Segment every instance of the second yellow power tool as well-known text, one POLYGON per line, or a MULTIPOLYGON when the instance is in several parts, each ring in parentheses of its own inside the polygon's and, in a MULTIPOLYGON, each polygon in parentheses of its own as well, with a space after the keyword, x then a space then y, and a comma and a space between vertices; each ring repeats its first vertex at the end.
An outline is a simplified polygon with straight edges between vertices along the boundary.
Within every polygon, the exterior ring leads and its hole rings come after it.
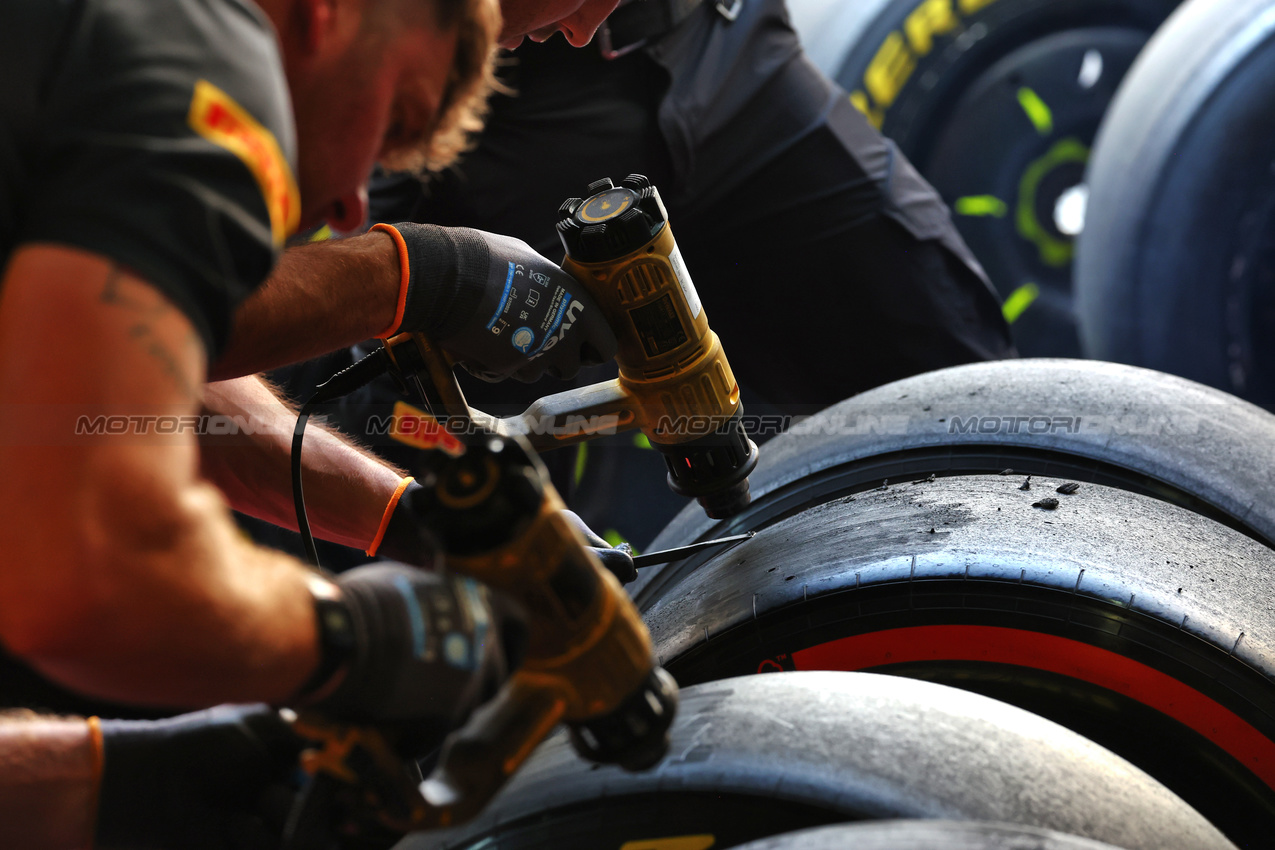
POLYGON ((423 784, 415 782, 410 769, 377 730, 327 722, 304 714, 294 724, 299 733, 319 744, 304 762, 315 778, 289 824, 287 850, 320 850, 331 831, 332 800, 353 794, 385 826, 399 832, 451 826, 474 817, 559 722, 567 724, 574 747, 584 759, 638 770, 650 767, 665 755, 678 701, 676 684, 655 660, 649 635, 634 605, 615 578, 602 567, 564 511, 542 465, 523 440, 492 435, 470 435, 465 442, 423 453, 416 476, 423 487, 406 495, 408 512, 445 569, 483 582, 519 608, 529 637, 523 662, 490 701, 477 708, 466 724, 448 737, 437 766, 423 784))

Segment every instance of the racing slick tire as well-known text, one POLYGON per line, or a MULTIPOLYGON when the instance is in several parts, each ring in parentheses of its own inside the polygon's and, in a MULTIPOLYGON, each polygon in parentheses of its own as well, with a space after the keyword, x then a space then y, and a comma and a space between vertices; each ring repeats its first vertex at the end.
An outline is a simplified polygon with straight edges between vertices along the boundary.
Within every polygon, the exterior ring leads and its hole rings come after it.
MULTIPOLYGON (((1112 363, 1059 359, 1021 359, 962 365, 900 380, 852 397, 804 421, 786 422, 787 431, 765 443, 750 481, 753 504, 731 520, 717 523, 692 504, 683 509, 653 542, 650 549, 662 549, 737 532, 828 498, 878 486, 884 481, 949 475, 1015 473, 1064 476, 1150 495, 1207 516, 1273 546, 1275 540, 1275 416, 1232 395, 1164 373, 1112 363)), ((634 588, 638 602, 697 563, 693 561, 646 570, 634 588)))
POLYGON ((1075 284, 1082 339, 1087 355, 1163 370, 1229 391, 1269 408, 1275 401, 1275 223, 1275 171, 1267 142, 1275 132, 1275 10, 1267 0, 1190 1, 1179 8, 1141 55, 1120 90, 1099 135, 1089 171, 1090 196, 1087 225, 1078 245, 1075 284))
POLYGON ((1051 719, 1115 752, 1165 784, 1240 845, 1260 846, 1275 825, 1275 572, 1275 551, 1235 530, 1167 502, 1115 488, 1060 478, 1014 474, 904 479, 752 524, 754 537, 711 556, 641 606, 662 664, 684 685, 747 674, 794 670, 870 671, 917 678, 979 692, 1051 719))
POLYGON ((1019 351, 1027 356, 1080 356, 1070 289, 1075 236, 1083 228, 1086 190, 1084 172, 1093 140, 1120 82, 1142 47, 1181 0, 891 0, 840 4, 819 15, 793 15, 814 57, 850 94, 852 101, 898 146, 952 207, 958 228, 1002 296, 1019 351))
POLYGON ((915 821, 899 820, 829 826, 780 835, 741 845, 738 850, 884 850, 1116 850, 1111 845, 1047 830, 997 823, 950 821, 915 821))
MULTIPOLYGON (((644 570, 631 590, 674 673, 691 682, 793 665, 793 653, 843 637, 907 627, 892 608, 879 620, 853 613, 859 600, 884 593, 890 606, 911 608, 919 588, 943 598, 944 572, 929 576, 926 557, 917 560, 919 583, 898 580, 893 568, 850 570, 848 563, 882 563, 907 551, 838 529, 834 505, 861 510, 866 501, 944 492, 962 475, 961 489, 1014 497, 1014 512, 1001 503, 983 502, 974 517, 1007 540, 1029 534, 1032 564, 1070 564, 1049 574, 1048 590, 1028 587, 978 533, 963 530, 963 548, 949 555, 1007 570, 1013 582, 992 581, 994 602, 975 602, 965 615, 920 604, 915 625, 943 625, 945 617, 973 616, 970 626, 1019 621, 1020 593, 1081 600, 1098 624, 1077 639, 1138 661, 1142 649, 1099 633, 1141 634, 1125 616, 1168 635, 1150 666, 1168 670, 1181 648, 1191 654, 1201 649, 1194 628, 1218 630, 1205 654, 1247 679, 1250 696, 1265 706, 1246 723, 1270 738, 1271 665, 1257 635, 1270 634, 1270 555, 1275 528, 1275 417, 1235 396, 1160 372, 1094 361, 1022 360, 961 366, 899 381, 837 404, 765 444, 751 480, 753 502, 743 513, 716 523, 690 506, 651 544, 657 550, 755 529, 762 534, 746 545, 644 570), (787 522, 802 530, 744 568, 731 565, 787 522), (1135 561, 1112 560, 1141 516, 1155 530, 1135 561), (1084 588, 1109 570, 1122 590, 1103 603, 1087 599, 1084 588), (1206 568, 1191 552, 1207 556, 1231 581, 1209 572, 1207 601, 1191 596, 1206 568), (1105 505, 1090 525, 1073 525, 1081 496, 1105 505), (862 596, 846 590, 876 574, 880 586, 862 596), (1029 505, 1051 497, 1060 500, 1055 514, 1029 505), (825 531, 844 548, 840 553, 822 550, 825 531), (1080 485, 1075 495, 1052 492, 1065 481, 1080 485), (1217 545, 1198 547, 1197 528, 1217 545)), ((1158 777, 1220 823, 1232 792, 1248 799, 1246 821, 1272 824, 1271 775, 1258 779, 1258 766, 1236 767, 1247 745, 1230 743, 1231 756, 1218 757, 1216 744, 1199 742, 1208 721, 1165 719, 1152 694, 1122 695, 1115 688, 1018 663, 974 675, 963 661, 937 679, 1031 707, 1096 738, 1158 777), (1182 744, 1165 748, 1160 734, 1182 744), (1054 690, 1072 695, 1052 701, 1054 690)), ((904 500, 880 515, 880 522, 907 525, 926 546, 951 530, 904 500)), ((1071 609, 1046 608, 1027 628, 1077 640, 1053 627, 1070 622, 1071 609)), ((1247 710, 1255 703, 1217 686, 1223 679, 1196 682, 1210 701, 1247 710)), ((1065 643, 1073 657, 1091 651, 1065 643)))
POLYGON ((633 773, 580 761, 563 732, 550 737, 475 820, 458 828, 409 836, 398 850, 509 850, 550 847, 609 847, 633 850, 716 850, 777 833, 849 820, 923 818, 992 820, 1078 834, 1133 850, 1206 850, 1233 846, 1189 806, 1135 767, 1066 729, 1013 707, 955 689, 895 677, 842 673, 794 673, 733 679, 684 689, 668 756, 649 772, 633 773))

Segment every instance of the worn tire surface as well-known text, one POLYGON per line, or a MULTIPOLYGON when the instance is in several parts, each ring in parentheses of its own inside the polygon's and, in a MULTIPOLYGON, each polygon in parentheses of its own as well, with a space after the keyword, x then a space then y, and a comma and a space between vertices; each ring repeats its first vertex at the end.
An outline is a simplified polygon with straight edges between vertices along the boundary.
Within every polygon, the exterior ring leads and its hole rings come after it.
POLYGON ((1269 140, 1275 133, 1275 8, 1266 0, 1192 0, 1181 7, 1148 45, 1123 83, 1099 135, 1088 174, 1091 190, 1086 229, 1079 241, 1074 281, 1084 349, 1089 356, 1161 369, 1228 390, 1267 407, 1275 405, 1275 345, 1269 332, 1275 321, 1275 175, 1269 140))
POLYGON ((886 821, 823 827, 776 836, 739 846, 739 850, 876 850, 1116 850, 1111 845, 1056 832, 1005 824, 950 821, 886 821))
POLYGON ((1270 835, 1275 819, 1275 551, 1231 529, 1166 502, 1102 485, 1082 484, 1073 495, 1057 492, 1065 480, 1033 476, 1030 490, 1021 489, 1027 477, 1015 474, 904 481, 831 501, 756 526, 756 536, 714 556, 643 607, 660 660, 681 683, 697 683, 748 673, 798 669, 868 670, 917 677, 982 692, 1048 717, 1103 744, 1165 783, 1240 844, 1270 835), (1057 500, 1054 509, 1034 506, 1046 499, 1057 500))
POLYGON ((776 833, 846 820, 889 818, 988 819, 1079 834, 1132 850, 1207 850, 1232 846, 1196 812, 1137 768, 1061 727, 1013 707, 950 688, 894 677, 839 673, 798 673, 728 680, 684 689, 669 756, 649 773, 630 773, 580 762, 562 733, 551 737, 475 821, 456 829, 410 836, 399 850, 438 848, 509 848, 650 846, 650 839, 711 834, 714 850, 776 833))
MULTIPOLYGON (((753 503, 742 515, 717 523, 692 504, 679 513, 652 544, 653 551, 741 531, 780 515, 891 480, 960 474, 995 473, 1007 468, 1030 474, 1060 475, 1152 495, 1209 516, 1271 545, 1275 532, 1275 416, 1226 393, 1167 374, 1116 364, 1082 360, 1028 359, 965 365, 927 373, 879 387, 830 407, 762 446, 758 467, 750 477, 753 503)), ((633 591, 641 603, 696 565, 698 560, 644 571, 633 591)))

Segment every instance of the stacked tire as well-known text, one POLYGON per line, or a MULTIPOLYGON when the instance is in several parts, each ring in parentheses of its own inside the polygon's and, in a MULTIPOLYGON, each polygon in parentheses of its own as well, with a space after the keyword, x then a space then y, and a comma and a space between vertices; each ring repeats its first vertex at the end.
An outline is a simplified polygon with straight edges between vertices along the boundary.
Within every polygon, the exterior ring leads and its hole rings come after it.
POLYGON ((1269 408, 1275 404, 1275 163, 1267 143, 1275 127, 1275 5, 1267 0, 1189 0, 1155 36, 1121 88, 1097 142, 1090 171, 1091 194, 1088 225, 1079 243, 1075 285, 1086 354, 1167 371, 1227 390, 1269 408))
POLYGON ((1275 483, 1275 417, 1222 392, 1148 370, 1084 361, 1020 361, 958 367, 894 383, 836 405, 771 443, 752 479, 754 502, 743 515, 719 524, 685 510, 653 545, 660 548, 752 529, 757 536, 729 550, 667 566, 642 577, 635 593, 665 665, 684 685, 747 673, 821 669, 881 672, 976 691, 1044 716, 1107 747, 1168 786, 1240 845, 1261 846, 1275 823, 1275 617, 1268 602, 1275 593, 1275 483))
POLYGON ((633 589, 663 662, 684 687, 669 757, 651 773, 636 774, 580 763, 563 735, 550 739, 479 820, 453 830, 414 836, 403 849, 565 846, 692 850, 737 846, 768 837, 773 848, 852 839, 867 847, 1040 848, 1264 846, 1275 821, 1275 618, 1267 602, 1275 588, 1275 485, 1264 472, 1275 464, 1275 418, 1229 395, 1171 376, 1111 364, 1054 360, 980 364, 917 376, 845 401, 768 444, 752 480, 754 503, 730 521, 715 522, 689 506, 652 545, 660 549, 750 529, 756 536, 739 545, 646 571, 633 589))
POLYGON ((1080 356, 1072 292, 1072 267, 1077 235, 1083 230, 1087 190, 1085 170, 1096 134, 1119 85, 1137 55, 1181 0, 886 0, 833 4, 792 0, 794 22, 814 60, 846 89, 852 101, 905 153, 951 206, 958 228, 1003 297, 1019 351, 1026 356, 1080 356))
POLYGON ((1127 850, 1220 850, 1234 846, 1188 805, 1134 766, 1062 727, 1002 703, 946 687, 895 677, 845 673, 787 673, 731 679, 685 688, 668 758, 648 773, 625 773, 616 768, 582 765, 563 733, 550 738, 478 818, 460 827, 408 837, 399 850, 529 850, 549 847, 639 850, 719 850, 759 838, 838 823, 930 819, 1004 824, 1001 834, 1078 836, 1087 840, 1057 846, 1057 850, 1121 847, 1127 850))

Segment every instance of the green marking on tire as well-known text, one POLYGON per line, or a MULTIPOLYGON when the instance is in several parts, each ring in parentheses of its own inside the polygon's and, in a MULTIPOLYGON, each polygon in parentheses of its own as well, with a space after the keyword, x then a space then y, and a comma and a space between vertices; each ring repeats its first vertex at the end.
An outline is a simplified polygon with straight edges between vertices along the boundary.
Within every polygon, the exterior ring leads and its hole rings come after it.
POLYGON ((1031 305, 1039 296, 1040 290, 1037 284, 1029 282, 1019 287, 1006 298, 1002 308, 1004 317, 1009 324, 1013 324, 1031 305))
MULTIPOLYGON (((615 529, 611 528, 604 531, 601 536, 613 548, 623 543, 628 542, 624 536, 615 529)), ((635 550, 631 553, 634 555, 640 554, 635 550)))
POLYGON ((1062 240, 1048 233, 1036 216, 1037 192, 1042 181, 1049 172, 1060 165, 1072 162, 1083 164, 1087 163, 1090 151, 1086 145, 1074 138, 1066 138, 1055 143, 1048 152, 1028 166, 1021 179, 1015 219, 1018 232, 1023 238, 1033 243, 1038 247, 1042 263, 1053 268, 1063 268, 1073 260, 1074 244, 1071 240, 1062 240))
POLYGON ((633 443, 637 448, 644 449, 651 449, 653 448, 647 436, 640 432, 636 432, 633 438, 633 443))
POLYGON ((583 442, 578 444, 575 462, 573 478, 574 484, 578 486, 581 482, 583 478, 587 463, 588 447, 587 443, 583 442))
POLYGON ((1046 103, 1029 87, 1020 87, 1017 92, 1017 98, 1026 115, 1040 135, 1047 136, 1053 132, 1053 122, 1052 111, 1046 103))
POLYGON ((967 216, 1004 218, 1009 210, 1006 203, 997 197, 988 195, 968 196, 956 199, 955 210, 957 214, 967 216))

